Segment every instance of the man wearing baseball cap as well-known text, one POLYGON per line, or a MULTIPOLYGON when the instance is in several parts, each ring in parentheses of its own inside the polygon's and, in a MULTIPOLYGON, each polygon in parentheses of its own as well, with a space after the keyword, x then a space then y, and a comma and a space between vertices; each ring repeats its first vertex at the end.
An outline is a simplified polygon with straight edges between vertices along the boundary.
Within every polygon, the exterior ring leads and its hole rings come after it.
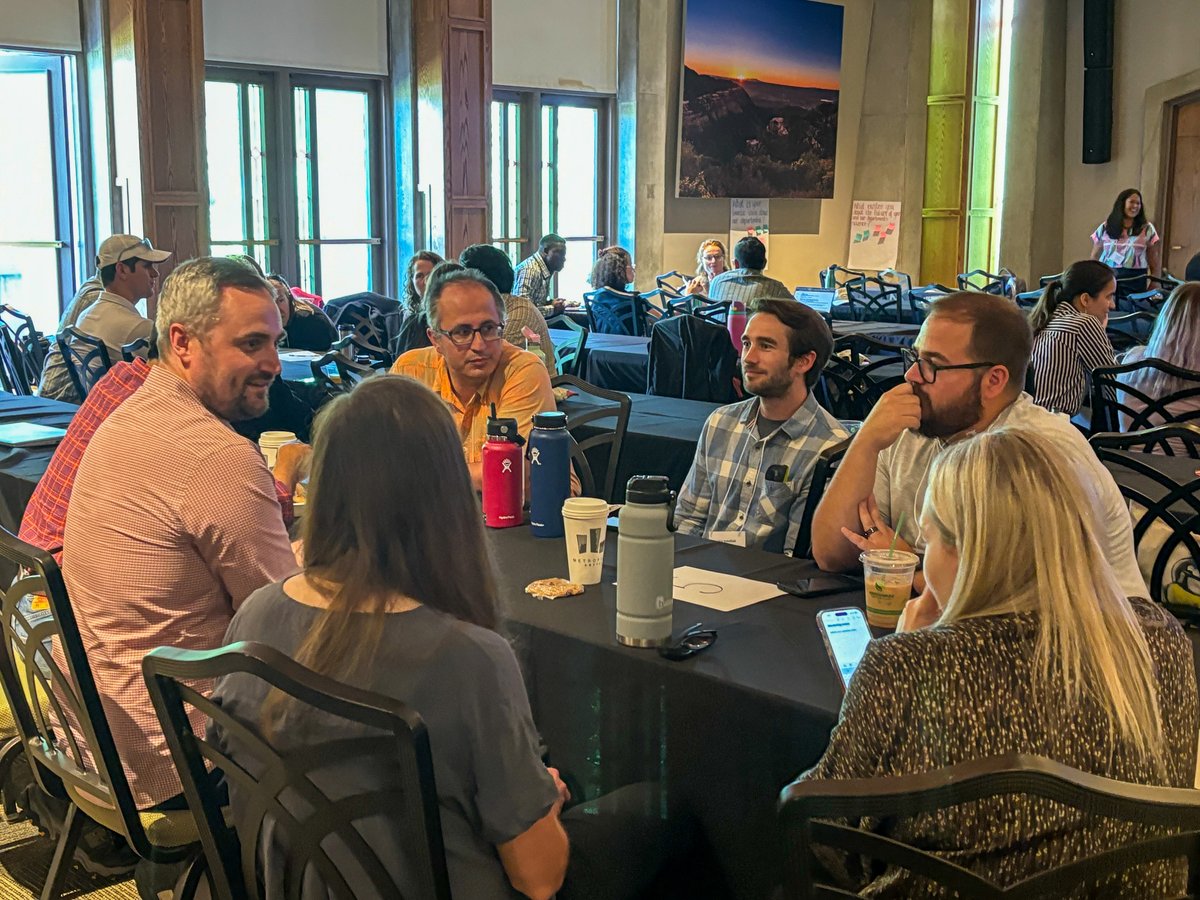
MULTIPOLYGON (((149 338, 152 322, 137 311, 136 302, 154 295, 158 280, 157 264, 171 257, 171 251, 156 250, 147 239, 125 234, 110 236, 101 244, 97 258, 97 275, 82 285, 60 322, 59 329, 72 325, 87 334, 105 340, 111 363, 120 360, 122 346, 140 338, 149 338)), ((81 403, 72 384, 61 354, 56 343, 47 355, 39 392, 41 396, 81 403)))

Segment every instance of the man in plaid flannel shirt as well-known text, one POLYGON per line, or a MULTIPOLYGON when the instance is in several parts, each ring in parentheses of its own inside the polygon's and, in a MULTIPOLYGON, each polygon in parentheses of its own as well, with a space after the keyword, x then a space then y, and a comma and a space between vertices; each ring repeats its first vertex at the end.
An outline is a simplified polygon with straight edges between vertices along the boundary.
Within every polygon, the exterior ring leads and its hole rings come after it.
POLYGON ((679 495, 675 519, 679 531, 729 543, 789 554, 793 553, 814 467, 822 450, 849 436, 838 420, 818 405, 811 391, 832 351, 832 333, 818 313, 792 299, 758 300, 742 338, 742 367, 745 389, 755 397, 717 409, 705 424, 691 469, 679 495))

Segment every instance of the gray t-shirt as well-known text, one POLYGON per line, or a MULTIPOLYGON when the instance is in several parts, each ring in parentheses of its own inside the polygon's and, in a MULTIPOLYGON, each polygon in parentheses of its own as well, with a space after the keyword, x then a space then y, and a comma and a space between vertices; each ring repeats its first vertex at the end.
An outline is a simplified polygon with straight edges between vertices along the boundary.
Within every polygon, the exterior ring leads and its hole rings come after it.
MULTIPOLYGON (((1055 414, 1034 404, 1029 394, 1023 393, 995 421, 991 427, 1017 427, 1036 432, 1051 440, 1061 452, 1059 463, 1079 475, 1081 485, 1091 504, 1097 539, 1125 594, 1130 597, 1148 597, 1149 592, 1138 568, 1133 545, 1131 514, 1111 474, 1098 459, 1081 433, 1065 415, 1055 414)), ((943 441, 908 430, 879 455, 874 493, 881 515, 893 528, 903 511, 904 520, 899 533, 919 554, 924 552, 925 540, 920 530, 919 521, 929 476, 934 459, 945 445, 943 441)))
MULTIPOLYGON (((509 884, 494 846, 518 836, 547 814, 557 799, 555 784, 539 757, 539 738, 533 724, 526 691, 513 650, 500 635, 423 606, 407 612, 389 614, 370 669, 345 680, 355 686, 397 698, 421 715, 429 733, 451 889, 455 897, 508 899, 518 896, 509 884)), ((280 582, 258 590, 241 605, 228 628, 227 642, 257 640, 292 656, 322 611, 286 597, 280 582)), ((263 681, 240 673, 220 679, 213 693, 223 707, 246 722, 256 723, 267 692, 263 681)), ((346 723, 300 707, 283 719, 277 733, 290 744, 311 744, 347 736, 346 723)), ((365 829, 364 836, 394 878, 406 869, 399 846, 389 835, 396 830, 385 827, 365 829)), ((379 773, 364 773, 359 765, 337 777, 346 777, 345 794, 381 789, 379 773)), ((280 895, 281 862, 267 863, 268 897, 280 895)), ((214 735, 235 761, 240 759, 237 744, 220 733, 214 735)), ((239 804, 237 789, 231 784, 231 802, 236 817, 239 804)), ((305 897, 321 896, 321 892, 305 891, 305 897)))

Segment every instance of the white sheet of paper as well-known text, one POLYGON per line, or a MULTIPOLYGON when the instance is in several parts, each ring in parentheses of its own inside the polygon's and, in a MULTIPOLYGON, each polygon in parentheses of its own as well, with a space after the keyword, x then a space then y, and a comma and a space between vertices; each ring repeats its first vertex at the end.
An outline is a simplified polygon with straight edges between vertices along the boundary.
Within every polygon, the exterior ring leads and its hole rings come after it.
POLYGON ((724 612, 730 612, 778 596, 783 593, 773 584, 701 569, 689 566, 675 568, 673 596, 675 600, 687 602, 724 612))

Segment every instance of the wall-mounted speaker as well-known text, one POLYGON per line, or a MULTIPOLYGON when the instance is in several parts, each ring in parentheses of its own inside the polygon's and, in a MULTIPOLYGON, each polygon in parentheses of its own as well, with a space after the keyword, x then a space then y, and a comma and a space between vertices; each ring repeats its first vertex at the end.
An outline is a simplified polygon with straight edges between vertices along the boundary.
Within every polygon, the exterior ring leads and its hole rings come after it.
POLYGON ((1111 158, 1114 46, 1115 0, 1084 0, 1084 83, 1082 161, 1086 164, 1097 164, 1109 162, 1111 158))

